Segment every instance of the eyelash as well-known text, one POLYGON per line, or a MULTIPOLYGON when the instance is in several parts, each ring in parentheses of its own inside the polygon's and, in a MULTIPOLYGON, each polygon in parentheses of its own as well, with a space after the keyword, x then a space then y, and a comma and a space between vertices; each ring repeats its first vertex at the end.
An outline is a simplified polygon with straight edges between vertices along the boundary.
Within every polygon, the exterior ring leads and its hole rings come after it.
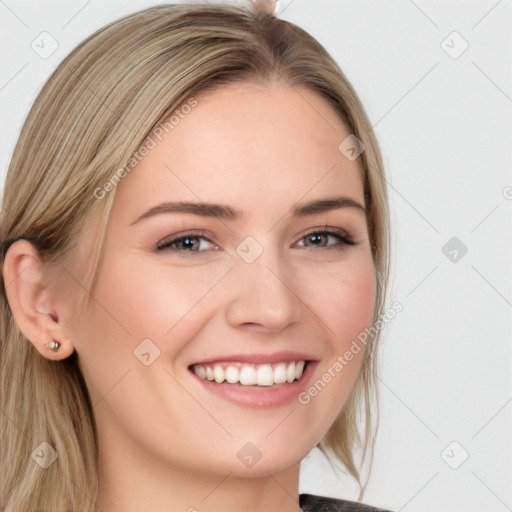
POLYGON ((157 243, 156 248, 157 251, 164 251, 181 252, 188 253, 201 252, 205 251, 181 251, 177 249, 172 248, 171 246, 176 243, 185 239, 190 238, 201 238, 208 241, 208 242, 213 243, 208 237, 207 233, 200 231, 195 232, 185 232, 178 235, 173 235, 164 239, 157 243))
MULTIPOLYGON (((334 237, 340 242, 338 243, 317 248, 302 247, 316 250, 320 249, 327 250, 342 250, 346 249, 346 246, 355 246, 357 244, 348 233, 340 229, 323 227, 311 230, 300 238, 301 241, 314 234, 317 235, 325 235, 334 237)), ((206 251, 194 251, 180 250, 172 247, 172 245, 188 238, 205 240, 215 245, 208 237, 207 233, 203 231, 197 231, 195 232, 185 232, 165 238, 157 243, 155 250, 158 252, 167 251, 178 253, 186 253, 195 255, 195 253, 200 253, 206 251)))
POLYGON ((321 249, 328 250, 342 250, 346 248, 346 246, 352 246, 357 245, 353 238, 345 231, 340 229, 334 228, 322 227, 324 228, 317 228, 309 231, 309 232, 302 236, 300 240, 303 240, 307 237, 314 234, 317 235, 326 235, 335 237, 339 243, 333 245, 329 245, 325 247, 321 247, 321 249))

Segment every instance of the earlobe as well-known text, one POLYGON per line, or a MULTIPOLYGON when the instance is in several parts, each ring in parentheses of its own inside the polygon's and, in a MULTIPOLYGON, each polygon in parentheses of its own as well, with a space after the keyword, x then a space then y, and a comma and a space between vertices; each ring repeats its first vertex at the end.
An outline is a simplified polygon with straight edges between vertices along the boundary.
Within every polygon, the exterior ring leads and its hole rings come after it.
POLYGON ((49 285, 44 279, 43 262, 35 246, 26 240, 21 239, 11 245, 6 254, 3 267, 3 275, 8 302, 15 321, 21 331, 24 335, 44 357, 55 360, 64 359, 73 353, 74 348, 65 331, 59 321, 58 314, 53 308, 51 291, 49 285))

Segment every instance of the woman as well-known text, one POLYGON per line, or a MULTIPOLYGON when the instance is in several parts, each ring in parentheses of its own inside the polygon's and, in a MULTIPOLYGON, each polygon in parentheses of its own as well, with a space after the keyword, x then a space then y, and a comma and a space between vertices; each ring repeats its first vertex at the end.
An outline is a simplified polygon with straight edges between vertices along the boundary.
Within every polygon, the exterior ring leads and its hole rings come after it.
POLYGON ((317 445, 327 456, 341 461, 364 490, 360 470, 371 458, 376 425, 374 409, 377 329, 371 328, 383 314, 388 270, 388 219, 385 180, 377 144, 358 97, 334 61, 312 37, 290 23, 232 6, 172 5, 151 8, 112 23, 87 39, 65 59, 39 94, 22 131, 6 178, 1 225, 2 255, 2 425, 3 481, 1 509, 5 511, 253 511, 379 510, 359 503, 298 494, 299 462, 317 445))

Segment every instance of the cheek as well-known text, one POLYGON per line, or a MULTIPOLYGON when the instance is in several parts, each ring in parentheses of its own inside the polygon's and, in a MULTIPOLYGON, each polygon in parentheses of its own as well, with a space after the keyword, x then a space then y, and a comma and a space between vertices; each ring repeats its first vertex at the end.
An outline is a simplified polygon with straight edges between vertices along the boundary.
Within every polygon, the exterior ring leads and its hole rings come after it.
POLYGON ((365 347, 357 338, 372 323, 375 305, 376 283, 375 270, 371 256, 355 258, 344 265, 339 265, 337 269, 327 269, 321 273, 315 273, 315 279, 305 279, 302 291, 304 297, 308 297, 308 306, 319 320, 323 328, 323 337, 325 341, 325 356, 320 362, 314 377, 305 391, 298 396, 298 401, 304 409, 305 423, 309 432, 316 436, 311 442, 316 443, 322 439, 336 419, 351 393, 361 368, 365 347))
POLYGON ((339 336, 339 339, 344 345, 347 339, 353 340, 372 323, 375 305, 376 283, 373 267, 370 270, 359 273, 355 273, 349 276, 339 284, 338 289, 334 291, 338 296, 337 306, 335 310, 332 310, 334 330, 339 336))
POLYGON ((218 266, 206 272, 202 266, 179 269, 169 267, 163 264, 143 265, 132 255, 125 258, 117 257, 115 261, 105 260, 99 274, 86 315, 77 315, 80 320, 76 330, 76 345, 86 370, 95 375, 112 375, 112 369, 131 367, 134 361, 140 365, 134 356, 134 351, 144 339, 150 339, 161 352, 160 363, 171 355, 175 356, 196 333, 200 331, 211 314, 211 302, 206 299, 230 268, 218 266))
POLYGON ((99 287, 98 294, 109 304, 117 316, 134 336, 150 338, 163 341, 165 345, 177 338, 174 334, 185 327, 200 329, 208 319, 209 313, 204 307, 211 293, 222 280, 230 269, 225 265, 219 264, 210 266, 207 272, 202 265, 179 268, 169 266, 157 261, 153 264, 137 264, 138 258, 127 258, 125 262, 118 264, 115 273, 107 278, 111 281, 99 287), (191 322, 192 317, 196 322, 191 322))
POLYGON ((325 329, 325 337, 330 341, 329 345, 334 355, 345 349, 345 347, 372 323, 376 296, 376 279, 374 266, 371 257, 355 258, 336 269, 328 269, 321 273, 315 273, 314 277, 304 277, 301 292, 304 301, 320 320, 325 329))

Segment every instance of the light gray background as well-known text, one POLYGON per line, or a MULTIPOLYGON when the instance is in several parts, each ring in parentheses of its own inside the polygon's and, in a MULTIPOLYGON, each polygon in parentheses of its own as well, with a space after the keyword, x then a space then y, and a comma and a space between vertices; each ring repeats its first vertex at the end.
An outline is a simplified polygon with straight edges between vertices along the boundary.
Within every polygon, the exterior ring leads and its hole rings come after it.
MULTIPOLYGON (((512 0, 489 1, 377 0, 291 0, 281 2, 279 16, 300 25, 314 35, 333 54, 360 95, 381 144, 388 174, 393 222, 393 285, 390 299, 399 301, 404 307, 388 327, 383 342, 380 388, 382 416, 373 473, 364 501, 399 511, 512 511, 512 427, 511 334, 512 285, 511 273, 512 145, 511 38, 512 0), (455 236, 455 246, 442 247, 455 236)), ((1 53, 0 100, 0 170, 4 174, 20 127, 34 98, 53 69, 76 44, 107 22, 158 2, 137 0, 0 1, 1 53), (50 51, 52 40, 41 32, 48 32, 59 46, 48 58, 42 58, 30 45, 50 51)), ((337 477, 315 450, 303 464, 301 491, 356 500, 358 490, 342 473, 337 477)))

